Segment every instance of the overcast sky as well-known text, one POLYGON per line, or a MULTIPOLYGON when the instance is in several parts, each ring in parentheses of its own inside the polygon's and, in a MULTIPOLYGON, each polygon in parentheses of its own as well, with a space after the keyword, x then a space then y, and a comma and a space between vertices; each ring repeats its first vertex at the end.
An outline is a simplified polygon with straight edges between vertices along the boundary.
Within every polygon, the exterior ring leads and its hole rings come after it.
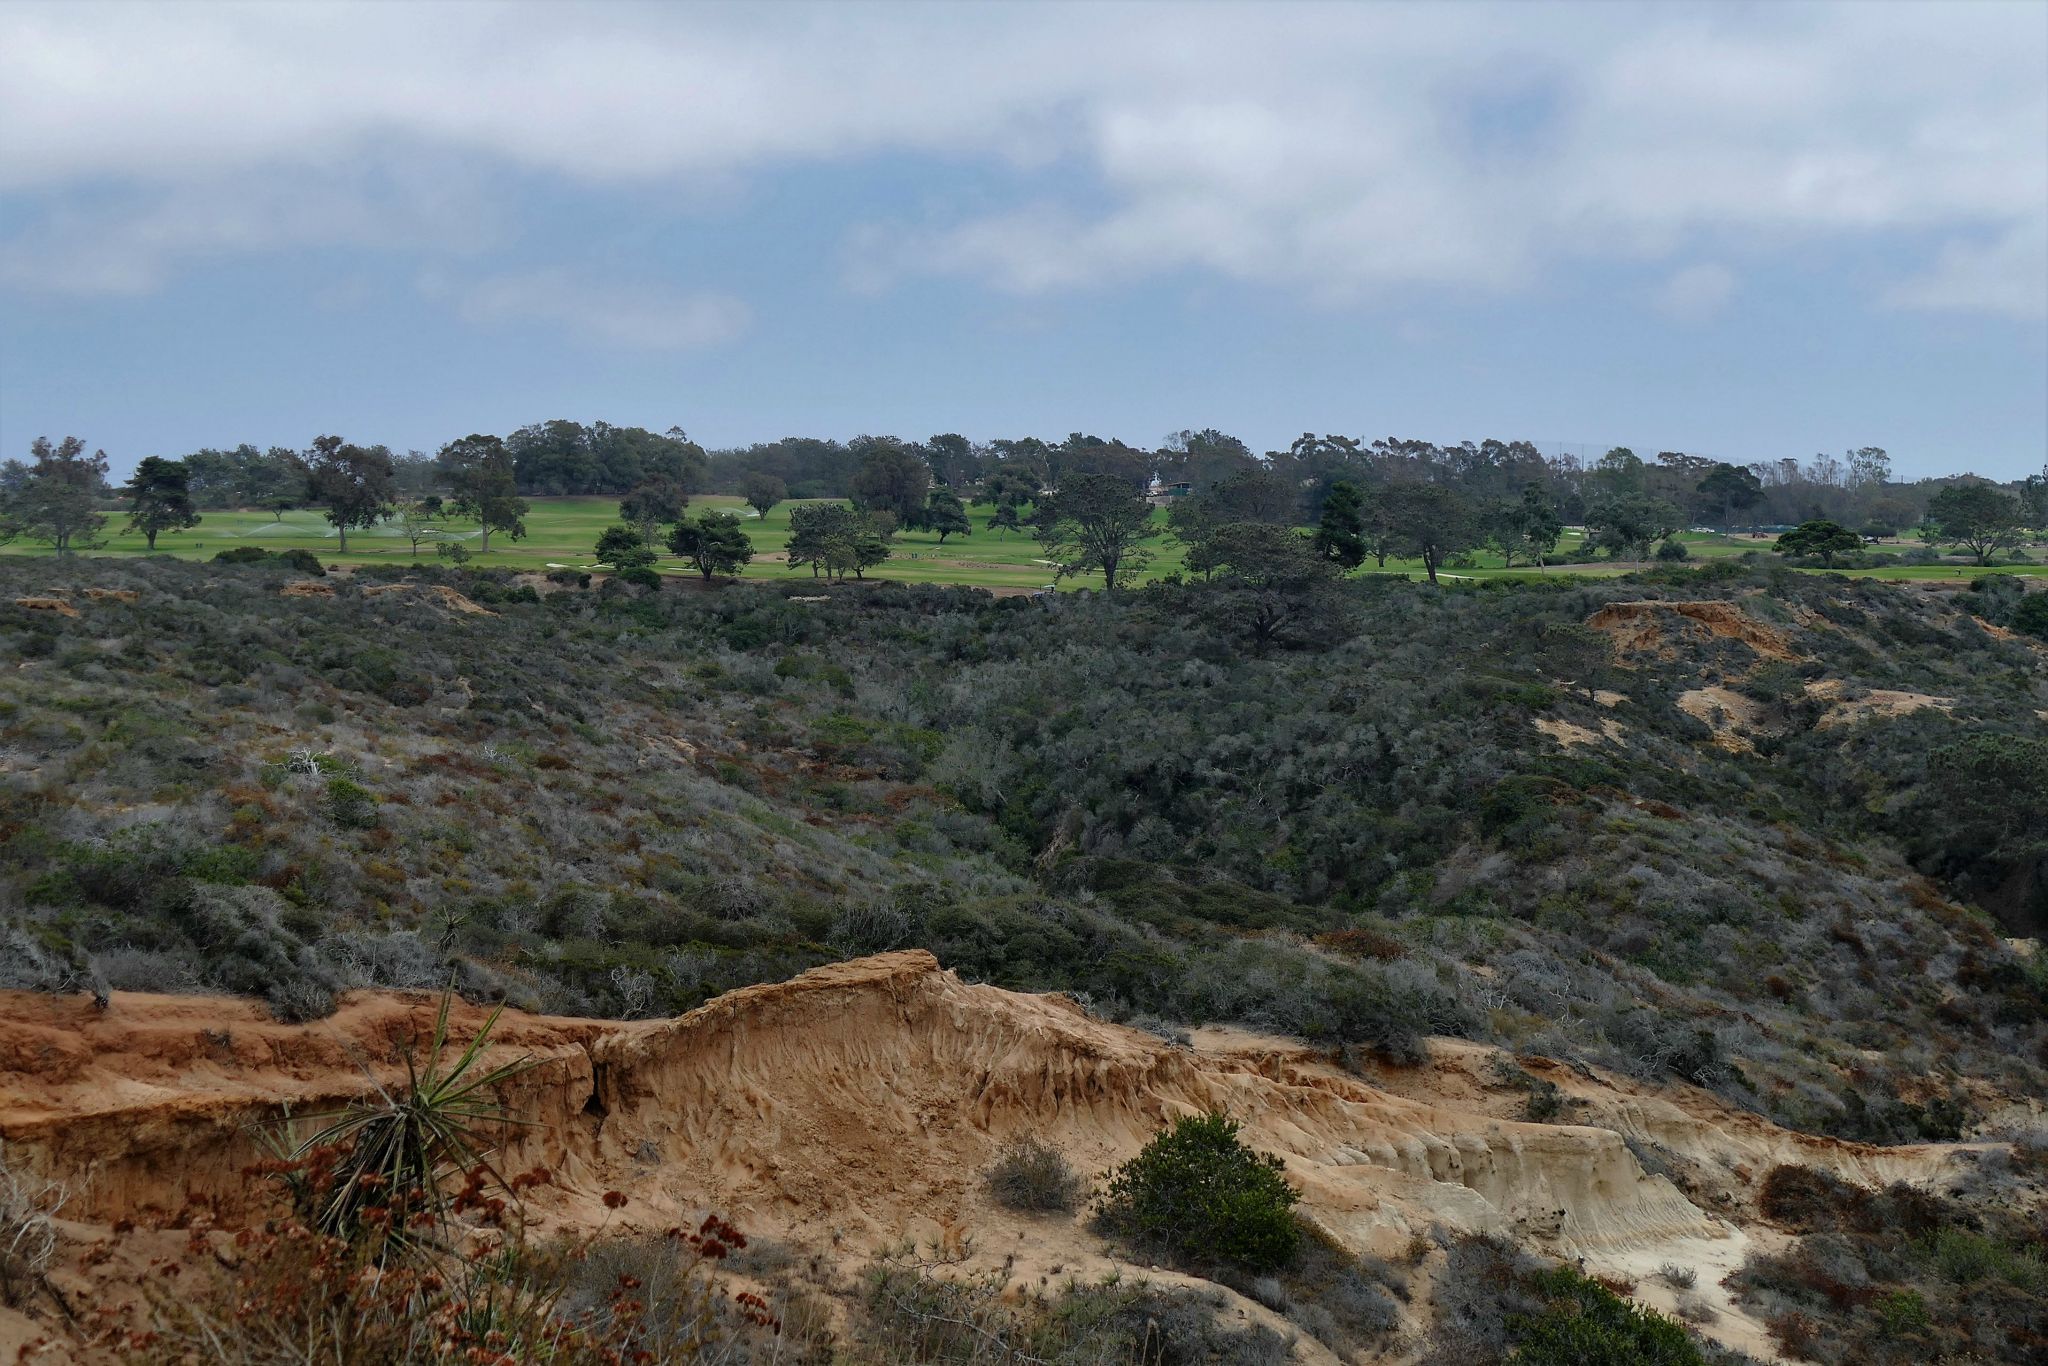
POLYGON ((246 441, 302 447, 321 431, 414 448, 556 416, 685 429, 708 446, 797 434, 1103 435, 1151 445, 1180 427, 1220 427, 1265 450, 1306 431, 1676 448, 1742 462, 1883 444, 1902 473, 2026 474, 2048 459, 2048 3, 1937 4, 978 5, 762 6, 0 4, 0 455, 22 456, 33 436, 79 434, 116 461, 246 441))

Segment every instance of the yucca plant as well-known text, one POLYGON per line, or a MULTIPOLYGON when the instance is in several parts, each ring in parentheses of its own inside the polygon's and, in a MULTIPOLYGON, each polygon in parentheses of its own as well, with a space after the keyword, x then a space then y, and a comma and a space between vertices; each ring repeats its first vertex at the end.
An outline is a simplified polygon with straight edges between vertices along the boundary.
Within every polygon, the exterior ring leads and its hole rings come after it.
POLYGON ((491 1164, 480 1131, 486 1125, 516 1123, 492 1097, 493 1090, 535 1065, 534 1058, 522 1058, 482 1071, 477 1064, 504 1007, 495 1008, 468 1045, 449 1061, 448 1025, 453 990, 442 993, 430 1044, 422 1062, 411 1045, 405 1050, 406 1082, 393 1090, 374 1082, 375 1094, 334 1113, 308 1117, 317 1127, 303 1137, 288 1114, 283 1125, 263 1136, 274 1158, 262 1168, 283 1182, 301 1218, 313 1230, 354 1243, 374 1242, 378 1261, 410 1251, 444 1224, 455 1203, 444 1190, 444 1182, 458 1172, 469 1178, 460 1199, 479 1204, 478 1189, 487 1181, 506 1191, 514 1190, 491 1164))

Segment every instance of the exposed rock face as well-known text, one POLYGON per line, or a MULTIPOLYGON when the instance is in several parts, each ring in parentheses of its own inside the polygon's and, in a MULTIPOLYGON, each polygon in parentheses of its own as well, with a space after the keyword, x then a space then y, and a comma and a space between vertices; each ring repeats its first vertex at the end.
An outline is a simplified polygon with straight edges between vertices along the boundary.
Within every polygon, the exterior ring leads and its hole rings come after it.
POLYGON ((1800 657, 1786 634, 1745 614, 1736 603, 1724 601, 1691 602, 1646 600, 1610 603, 1588 617, 1586 626, 1609 634, 1623 653, 1646 653, 1673 657, 1678 642, 1689 637, 1695 639, 1718 638, 1738 640, 1766 659, 1793 660, 1800 657))
MULTIPOLYGON (((1638 1276, 1678 1249, 1703 1266, 1740 1262, 1748 1184, 1777 1161, 1812 1162, 1864 1181, 1932 1179, 1973 1155, 1964 1147, 1872 1149, 1790 1134, 1694 1092, 1660 1094, 1556 1066, 1547 1069, 1586 1124, 1519 1123, 1485 1070, 1493 1049, 1440 1042, 1431 1063, 1368 1081, 1293 1043, 1208 1031, 1193 1049, 1090 1018, 1070 1000, 963 983, 923 950, 878 955, 735 991, 673 1021, 609 1022, 504 1014, 485 1065, 529 1054, 538 1064, 508 1087, 504 1171, 544 1163, 556 1177, 535 1214, 566 1226, 603 1222, 602 1192, 624 1192, 628 1223, 658 1227, 706 1206, 815 1245, 864 1244, 1017 1222, 988 1202, 979 1175, 1005 1141, 1025 1132, 1059 1148, 1090 1174, 1130 1157, 1161 1125, 1182 1114, 1221 1109, 1242 1121, 1251 1144, 1280 1155, 1303 1194, 1302 1210, 1346 1246, 1389 1253, 1431 1225, 1504 1232, 1537 1247, 1638 1276), (1624 1138, 1651 1139, 1685 1161, 1699 1204, 1639 1164, 1624 1138)), ((0 1131, 11 1161, 61 1177, 73 1192, 73 1217, 103 1222, 203 1205, 228 1222, 256 1211, 263 1194, 241 1171, 258 1153, 249 1126, 332 1107, 401 1076, 404 1046, 432 1030, 433 1001, 359 992, 331 1019, 303 1027, 276 1023, 249 1002, 118 994, 104 1013, 85 999, 0 995, 0 1131)), ((487 1012, 460 1004, 451 1017, 454 1038, 472 1038, 487 1012)), ((1747 1321, 1724 1301, 1730 1333, 1747 1321)))

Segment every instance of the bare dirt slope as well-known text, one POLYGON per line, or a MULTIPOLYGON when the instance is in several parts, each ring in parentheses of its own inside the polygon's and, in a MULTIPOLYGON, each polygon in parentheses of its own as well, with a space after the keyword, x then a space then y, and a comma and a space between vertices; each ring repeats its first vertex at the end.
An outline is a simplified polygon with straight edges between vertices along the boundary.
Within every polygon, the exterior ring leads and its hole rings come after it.
MULTIPOLYGON (((1309 1217, 1350 1248, 1390 1254, 1428 1226, 1497 1231, 1599 1270, 1637 1277, 1674 1258, 1699 1266, 1720 1336, 1760 1352, 1757 1329, 1713 1284, 1748 1248, 1749 1185, 1776 1162, 1810 1162, 1865 1181, 1931 1181, 1974 1159, 1969 1146, 1870 1148, 1796 1136, 1690 1090, 1648 1088, 1529 1059, 1570 1098, 1571 1124, 1528 1124, 1513 1118, 1526 1094, 1500 1082, 1494 1049, 1439 1042, 1427 1065, 1361 1077, 1292 1042, 1207 1030, 1189 1048, 1091 1018, 1065 997, 1024 995, 962 982, 922 950, 864 958, 730 993, 676 1020, 621 1023, 505 1014, 493 1036, 492 1061, 528 1054, 540 1063, 512 1084, 505 1170, 546 1163, 558 1184, 537 1194, 539 1219, 573 1227, 605 1219, 599 1196, 615 1189, 629 1201, 612 1225, 663 1227, 708 1206, 751 1228, 853 1258, 910 1236, 960 1255, 1071 1269, 1105 1261, 1102 1247, 1075 1219, 1024 1220, 993 1205, 979 1175, 1006 1140, 1030 1133, 1091 1174, 1129 1157, 1167 1120, 1216 1108, 1243 1120, 1250 1142, 1283 1157, 1309 1217), (1626 1140, 1658 1144, 1691 1192, 1645 1170, 1626 1140)), ((434 1003, 424 998, 362 992, 329 1019, 301 1027, 276 1023, 251 1003, 117 993, 104 1013, 86 1000, 0 994, 0 1131, 10 1162, 60 1177, 72 1191, 68 1216, 90 1226, 206 1208, 225 1224, 252 1212, 250 1125, 334 1104, 401 1077, 405 1043, 430 1031, 434 1003)), ((486 1012, 462 1005, 452 1020, 457 1038, 473 1036, 486 1012)))
POLYGON ((1587 626, 1610 636, 1624 654, 1646 654, 1675 658, 1684 644, 1716 638, 1740 641, 1764 659, 1793 660, 1799 655, 1784 632, 1745 613, 1737 603, 1715 600, 1694 602, 1645 600, 1608 603, 1587 619, 1587 626))

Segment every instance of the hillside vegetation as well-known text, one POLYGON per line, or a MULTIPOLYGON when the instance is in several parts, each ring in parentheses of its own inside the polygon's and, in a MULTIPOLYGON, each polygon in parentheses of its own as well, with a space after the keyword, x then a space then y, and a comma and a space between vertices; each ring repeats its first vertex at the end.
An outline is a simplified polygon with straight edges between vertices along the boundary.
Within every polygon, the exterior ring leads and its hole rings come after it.
POLYGON ((2010 1098, 2048 1091, 2048 970, 2009 945, 2048 916, 2048 655, 1999 628, 2008 589, 1958 593, 1743 569, 1444 589, 1392 580, 1344 583, 1289 648, 1256 657, 1245 635, 1257 587, 1175 586, 1038 601, 937 587, 752 585, 689 593, 435 568, 310 578, 286 565, 77 560, 0 563, 1 987, 252 993, 287 1018, 318 1017, 349 985, 438 986, 559 1013, 645 1018, 845 956, 916 945, 971 979, 1073 993, 1099 1014, 1162 1031, 1227 1021, 1308 1037, 1359 1066, 1413 1062, 1422 1034, 1455 1035, 1700 1085, 1795 1128, 1884 1142, 1957 1137, 2008 1123, 2010 1098))

